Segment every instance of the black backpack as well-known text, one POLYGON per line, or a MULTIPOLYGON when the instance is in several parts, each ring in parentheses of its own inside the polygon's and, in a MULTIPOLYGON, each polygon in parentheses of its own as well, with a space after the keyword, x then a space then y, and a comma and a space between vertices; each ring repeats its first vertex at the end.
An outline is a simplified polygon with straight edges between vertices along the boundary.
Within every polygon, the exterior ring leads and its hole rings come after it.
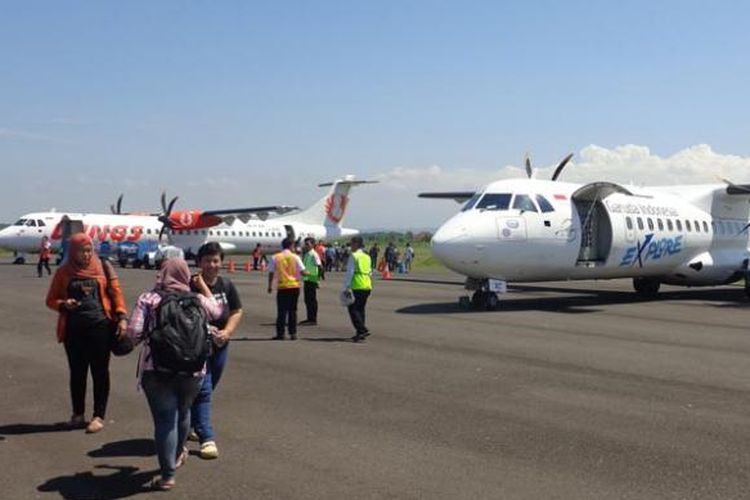
POLYGON ((198 296, 192 292, 168 292, 158 291, 161 301, 155 312, 155 324, 150 331, 148 339, 154 370, 166 374, 192 375, 202 369, 211 352, 211 336, 209 331, 207 318, 198 296))

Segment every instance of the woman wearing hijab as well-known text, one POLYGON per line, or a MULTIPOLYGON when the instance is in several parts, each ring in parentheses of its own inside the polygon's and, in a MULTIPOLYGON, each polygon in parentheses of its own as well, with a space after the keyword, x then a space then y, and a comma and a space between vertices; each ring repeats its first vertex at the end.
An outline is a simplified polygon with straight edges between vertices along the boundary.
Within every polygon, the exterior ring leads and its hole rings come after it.
POLYGON ((127 310, 117 276, 109 263, 104 263, 94 254, 92 238, 83 233, 78 233, 69 240, 68 261, 56 270, 45 301, 48 307, 59 312, 57 327, 57 340, 64 344, 70 371, 70 389, 73 411, 69 424, 75 427, 84 426, 86 387, 89 369, 93 380, 94 406, 93 417, 85 429, 89 433, 99 432, 103 427, 110 386, 109 375, 109 365, 113 323, 117 325, 117 335, 122 335, 127 326, 127 310), (103 265, 109 266, 109 272, 105 273, 103 265))
MULTIPOLYGON (((188 452, 184 446, 189 430, 191 405, 200 388, 205 372, 205 364, 201 371, 187 376, 178 375, 164 376, 155 372, 148 342, 144 342, 139 362, 139 372, 141 379, 141 385, 146 395, 154 422, 154 437, 162 476, 151 484, 154 489, 163 490, 171 490, 175 483, 175 470, 182 465, 187 458, 188 452)), ((190 292, 191 275, 187 263, 182 258, 171 258, 163 262, 154 290, 140 295, 133 311, 127 333, 135 344, 147 340, 149 332, 147 325, 154 325, 156 320, 156 311, 162 299, 159 292, 190 292)), ((199 273, 192 283, 201 292, 198 296, 209 320, 217 319, 222 314, 222 307, 213 296, 199 273)))

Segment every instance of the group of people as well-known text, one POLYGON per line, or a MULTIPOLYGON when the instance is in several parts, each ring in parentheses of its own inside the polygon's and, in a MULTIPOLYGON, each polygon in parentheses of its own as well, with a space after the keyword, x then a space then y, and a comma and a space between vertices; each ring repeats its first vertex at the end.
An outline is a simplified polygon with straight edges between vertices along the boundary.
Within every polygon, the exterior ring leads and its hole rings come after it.
MULTIPOLYGON (((389 242, 384 251, 383 258, 378 265, 378 270, 387 267, 390 272, 410 273, 413 262, 415 258, 415 251, 411 243, 407 243, 403 251, 399 250, 394 242, 389 242)), ((370 248, 368 252, 373 263, 378 263, 378 258, 380 251, 379 245, 375 242, 370 248)))
MULTIPOLYGON (((178 257, 166 259, 161 265, 154 288, 139 295, 130 316, 115 269, 108 261, 97 256, 92 239, 82 232, 69 238, 67 259, 55 272, 46 299, 47 306, 58 313, 57 338, 64 345, 70 373, 69 382, 72 411, 69 425, 94 434, 103 430, 110 388, 109 367, 111 353, 124 354, 142 343, 138 364, 139 387, 144 391, 153 418, 155 442, 161 474, 151 484, 155 490, 171 490, 175 484, 175 473, 188 457, 186 442, 191 437, 200 443, 200 457, 207 459, 218 458, 219 453, 211 420, 211 402, 227 363, 229 341, 240 323, 243 313, 238 291, 230 279, 220 276, 224 255, 219 243, 205 243, 197 253, 198 272, 192 275, 185 259, 178 257), (87 423, 85 417, 86 388, 89 371, 93 381, 93 417, 87 423)), ((302 324, 317 324, 317 291, 324 267, 313 239, 307 238, 302 256, 294 252, 294 241, 284 239, 281 250, 271 258, 269 266, 268 293, 277 288, 276 339, 283 339, 286 328, 290 339, 296 339, 296 312, 300 289, 304 289, 307 318, 302 324)), ((365 323, 365 307, 372 288, 370 256, 364 252, 362 237, 353 237, 350 243, 351 250, 342 291, 355 332, 353 341, 360 342, 370 335, 365 323)))

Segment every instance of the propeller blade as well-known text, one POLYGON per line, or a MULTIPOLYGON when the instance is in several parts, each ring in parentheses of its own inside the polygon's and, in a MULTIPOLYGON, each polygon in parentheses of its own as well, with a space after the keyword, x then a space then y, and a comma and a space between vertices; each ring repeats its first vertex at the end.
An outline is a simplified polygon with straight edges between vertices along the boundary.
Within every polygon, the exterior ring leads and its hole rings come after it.
POLYGON ((161 242, 163 235, 166 230, 166 225, 162 225, 162 227, 159 233, 158 240, 156 241, 161 242))
POLYGON ((161 199, 161 203, 162 211, 163 213, 167 213, 166 198, 166 191, 162 191, 160 201, 161 199))
POLYGON ((573 157, 575 153, 570 153, 562 160, 556 168, 551 179, 552 181, 556 181, 564 168, 567 164, 573 157))
POLYGON ((174 206, 178 199, 178 198, 176 195, 169 203, 166 213, 168 215, 171 213, 174 206))
POLYGON ((116 214, 115 206, 114 205, 110 205, 110 210, 112 214, 116 214))
POLYGON ((533 171, 531 164, 530 156, 526 153, 525 160, 525 168, 528 179, 532 177, 533 171))
POLYGON ((123 194, 121 193, 118 198, 116 204, 116 214, 120 215, 121 214, 121 210, 123 198, 123 194))

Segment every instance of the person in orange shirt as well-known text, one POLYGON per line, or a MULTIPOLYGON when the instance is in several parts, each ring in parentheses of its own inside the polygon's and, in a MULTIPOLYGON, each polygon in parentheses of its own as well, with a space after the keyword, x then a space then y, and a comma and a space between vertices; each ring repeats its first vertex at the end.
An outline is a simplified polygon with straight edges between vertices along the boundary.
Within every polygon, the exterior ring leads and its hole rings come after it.
POLYGON ((51 271, 49 263, 51 256, 51 244, 49 240, 48 236, 43 236, 40 246, 39 251, 39 260, 37 266, 38 277, 41 278, 43 275, 43 268, 46 268, 48 275, 51 275, 51 271))
POLYGON ((285 327, 288 328, 290 340, 296 340, 297 316, 297 307, 303 275, 307 274, 301 258, 292 251, 294 243, 291 239, 284 239, 281 245, 283 250, 272 257, 268 270, 268 293, 272 294, 274 278, 277 277, 277 306, 276 335, 273 340, 284 340, 285 327))
POLYGON ((46 306, 59 313, 57 324, 57 340, 64 344, 70 371, 69 385, 73 410, 69 424, 74 427, 84 426, 86 387, 89 369, 93 378, 94 406, 93 417, 85 429, 89 433, 99 432, 103 427, 110 386, 109 373, 110 349, 113 333, 119 337, 125 332, 127 325, 127 311, 117 275, 109 262, 102 262, 94 252, 92 239, 82 232, 70 237, 67 262, 56 270, 50 286, 46 300, 46 306), (108 271, 103 270, 106 264, 108 271))

